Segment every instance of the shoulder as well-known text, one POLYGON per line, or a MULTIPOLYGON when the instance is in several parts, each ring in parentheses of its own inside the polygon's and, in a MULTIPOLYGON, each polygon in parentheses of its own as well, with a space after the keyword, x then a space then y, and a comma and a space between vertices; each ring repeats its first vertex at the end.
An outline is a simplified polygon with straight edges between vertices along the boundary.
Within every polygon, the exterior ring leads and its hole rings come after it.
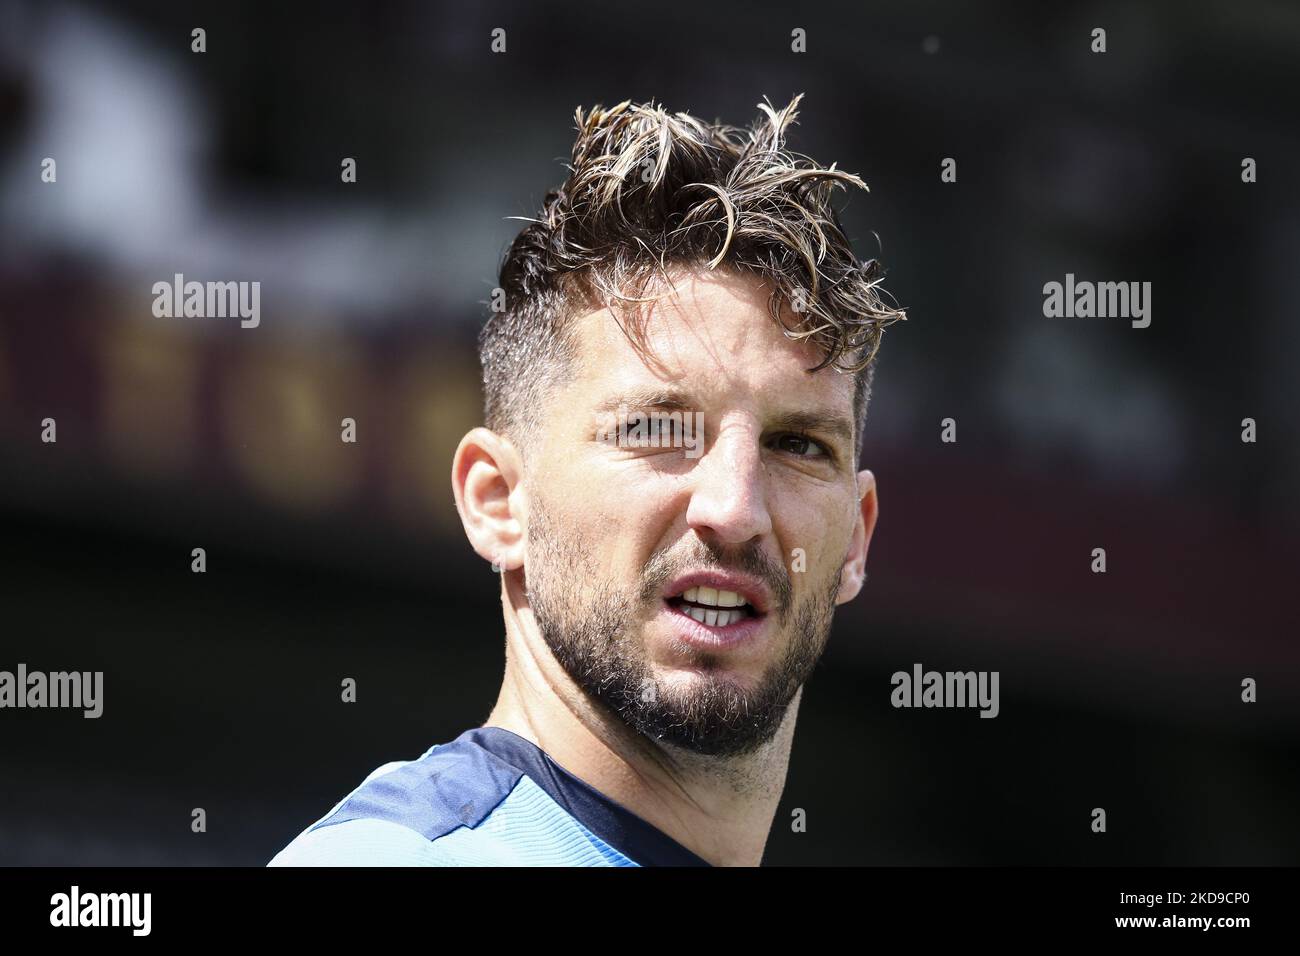
POLYGON ((471 861, 405 827, 387 820, 361 819, 334 826, 307 829, 267 863, 269 867, 392 866, 445 866, 472 865, 471 861))
POLYGON ((325 816, 302 832, 267 864, 274 867, 315 866, 632 866, 632 861, 589 831, 528 776, 497 761, 480 761, 454 743, 435 748, 417 761, 383 765, 325 816))
POLYGON ((387 763, 371 772, 353 791, 337 803, 330 812, 307 828, 269 862, 269 866, 328 866, 332 865, 387 866, 473 865, 499 862, 489 839, 477 838, 445 841, 441 838, 468 827, 469 834, 503 803, 523 776, 480 749, 455 741, 432 748, 416 760, 387 763))

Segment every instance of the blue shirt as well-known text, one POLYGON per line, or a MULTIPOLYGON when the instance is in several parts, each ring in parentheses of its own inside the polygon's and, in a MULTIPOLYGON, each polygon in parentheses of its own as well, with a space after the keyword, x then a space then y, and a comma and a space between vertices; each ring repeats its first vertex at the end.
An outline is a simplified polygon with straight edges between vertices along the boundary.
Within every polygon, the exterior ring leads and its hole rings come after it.
POLYGON ((503 728, 481 727, 467 731, 452 742, 432 747, 416 760, 384 764, 326 815, 302 832, 270 861, 269 866, 705 866, 705 861, 661 831, 559 766, 536 745, 503 728))

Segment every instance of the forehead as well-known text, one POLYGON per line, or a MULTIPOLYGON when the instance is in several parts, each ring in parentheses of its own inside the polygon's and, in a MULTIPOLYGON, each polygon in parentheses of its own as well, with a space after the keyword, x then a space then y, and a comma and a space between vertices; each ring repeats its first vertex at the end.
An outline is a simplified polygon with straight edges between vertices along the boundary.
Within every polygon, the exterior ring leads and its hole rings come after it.
POLYGON ((822 360, 817 347, 786 337, 769 312, 770 287, 757 278, 730 272, 710 273, 691 272, 674 275, 676 292, 644 306, 635 321, 639 335, 628 335, 620 326, 630 322, 622 313, 600 308, 575 318, 578 365, 575 386, 601 393, 638 386, 674 386, 700 401, 727 399, 786 409, 806 404, 841 409, 851 420, 853 408, 853 377, 825 369, 813 374, 807 371, 822 360))

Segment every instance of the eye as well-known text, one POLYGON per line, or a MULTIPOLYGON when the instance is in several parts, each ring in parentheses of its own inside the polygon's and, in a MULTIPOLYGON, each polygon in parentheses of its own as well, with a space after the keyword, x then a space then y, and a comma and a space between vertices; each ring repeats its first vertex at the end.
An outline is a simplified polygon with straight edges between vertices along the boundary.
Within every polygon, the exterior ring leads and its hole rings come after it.
POLYGON ((781 451, 798 457, 809 458, 828 457, 828 451, 823 445, 808 436, 799 434, 785 434, 777 437, 774 442, 776 448, 781 451))
POLYGON ((648 412, 634 412, 625 419, 625 424, 628 434, 627 447, 657 447, 668 442, 673 437, 671 421, 664 416, 648 412))

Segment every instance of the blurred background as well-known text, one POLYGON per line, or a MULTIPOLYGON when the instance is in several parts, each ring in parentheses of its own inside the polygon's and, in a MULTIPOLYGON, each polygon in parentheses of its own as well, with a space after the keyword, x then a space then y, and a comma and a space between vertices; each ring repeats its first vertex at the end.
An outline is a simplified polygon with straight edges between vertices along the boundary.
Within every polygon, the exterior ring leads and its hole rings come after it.
POLYGON ((886 287, 911 316, 885 335, 862 461, 878 478, 881 508, 864 595, 838 615, 829 651, 804 696, 790 776, 767 849, 766 864, 1293 864, 1300 861, 1300 664, 1293 578, 1300 565, 1297 266, 1300 256, 1300 7, 1286 2, 1079 4, 1066 17, 1042 4, 699 4, 427 3, 279 6, 250 2, 0 3, 0 669, 105 671, 104 717, 32 710, 0 712, 0 864, 262 864, 384 761, 412 758, 487 718, 504 664, 496 578, 463 540, 448 481, 451 451, 481 409, 474 341, 507 243, 565 172, 575 107, 635 98, 747 126, 764 94, 779 106, 806 93, 790 147, 864 176, 872 192, 848 197, 842 216, 860 254, 887 264, 886 287), (933 670, 999 670, 1002 714, 891 708, 890 675, 917 662, 933 670), (1070 272, 1081 279, 1152 282, 1152 322, 1043 318, 1042 286, 1070 272), (153 285, 173 277, 262 282, 261 323, 153 317, 153 285), (940 419, 957 418, 958 443, 940 443, 940 419), (357 419, 357 444, 339 443, 341 418, 357 419), (942 158, 958 159, 958 183, 939 182, 942 158), (1108 833, 1090 832, 1092 807, 1107 809, 1108 833), (207 549, 207 574, 190 573, 192 548, 207 549), (1108 573, 1090 573, 1093 547, 1107 549, 1108 573), (1258 703, 1240 701, 1242 678, 1258 680, 1258 703), (1090 53, 1092 28, 1107 29, 1107 53, 1090 53), (358 702, 340 703, 343 678, 357 679, 358 702), (1258 183, 1241 182, 1242 158, 1258 161, 1258 183), (357 183, 339 181, 344 157, 357 159, 357 183), (1258 442, 1241 442, 1242 418, 1257 419, 1258 442), (43 418, 57 420, 57 444, 41 443, 43 418), (206 809, 208 833, 190 832, 194 807, 206 809), (807 811, 807 833, 789 832, 793 809, 807 811), (43 158, 57 159, 57 183, 41 182, 43 158), (207 52, 191 53, 192 28, 206 29, 207 52), (495 27, 506 29, 507 52, 489 51, 495 27), (791 52, 793 29, 806 29, 807 53, 791 52))

